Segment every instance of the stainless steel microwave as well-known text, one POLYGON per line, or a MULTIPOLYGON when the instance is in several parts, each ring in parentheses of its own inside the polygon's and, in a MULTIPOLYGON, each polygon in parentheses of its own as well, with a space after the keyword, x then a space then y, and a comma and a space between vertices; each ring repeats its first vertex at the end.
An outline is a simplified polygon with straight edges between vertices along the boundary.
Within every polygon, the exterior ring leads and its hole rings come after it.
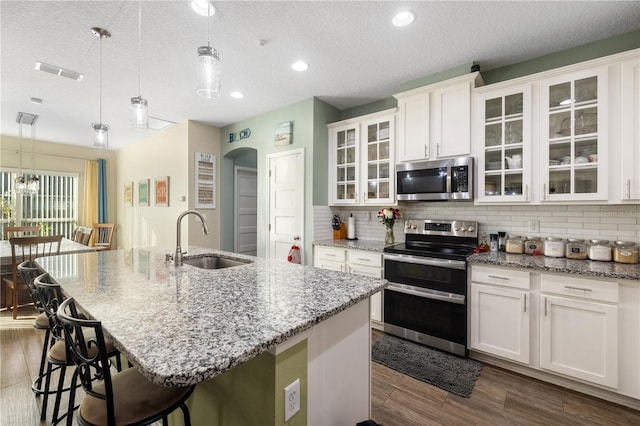
POLYGON ((474 161, 473 157, 460 157, 447 159, 396 164, 396 187, 397 201, 444 201, 448 200, 473 201, 473 187, 474 161))

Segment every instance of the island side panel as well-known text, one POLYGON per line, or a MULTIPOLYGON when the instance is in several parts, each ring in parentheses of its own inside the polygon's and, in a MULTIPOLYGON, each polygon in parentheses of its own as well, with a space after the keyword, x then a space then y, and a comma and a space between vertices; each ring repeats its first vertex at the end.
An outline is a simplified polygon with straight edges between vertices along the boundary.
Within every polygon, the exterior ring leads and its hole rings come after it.
POLYGON ((352 425, 370 418, 370 374, 371 340, 369 298, 315 326, 308 338, 308 387, 307 391, 308 401, 308 426, 335 425, 352 425))

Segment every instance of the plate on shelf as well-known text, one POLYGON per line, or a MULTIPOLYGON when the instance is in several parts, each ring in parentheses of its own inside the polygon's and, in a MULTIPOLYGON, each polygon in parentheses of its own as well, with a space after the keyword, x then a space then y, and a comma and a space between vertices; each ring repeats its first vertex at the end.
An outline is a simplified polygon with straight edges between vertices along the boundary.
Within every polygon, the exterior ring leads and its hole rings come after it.
POLYGON ((502 162, 500 161, 496 161, 492 162, 487 162, 486 169, 487 170, 498 170, 502 168, 502 162))
POLYGON ((549 166, 555 166, 560 165, 561 162, 558 160, 549 160, 549 166))

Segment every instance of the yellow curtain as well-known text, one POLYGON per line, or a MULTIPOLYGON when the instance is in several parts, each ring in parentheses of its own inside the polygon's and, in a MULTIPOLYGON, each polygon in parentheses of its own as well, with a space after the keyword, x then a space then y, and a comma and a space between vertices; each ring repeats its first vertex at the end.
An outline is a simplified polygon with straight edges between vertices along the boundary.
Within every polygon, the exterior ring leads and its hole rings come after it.
MULTIPOLYGON (((80 219, 80 223, 86 226, 92 227, 94 223, 98 223, 98 162, 94 160, 86 160, 85 165, 84 199, 80 219)), ((92 234, 91 239, 93 240, 94 236, 92 234)), ((92 241, 88 244, 91 245, 92 241)))

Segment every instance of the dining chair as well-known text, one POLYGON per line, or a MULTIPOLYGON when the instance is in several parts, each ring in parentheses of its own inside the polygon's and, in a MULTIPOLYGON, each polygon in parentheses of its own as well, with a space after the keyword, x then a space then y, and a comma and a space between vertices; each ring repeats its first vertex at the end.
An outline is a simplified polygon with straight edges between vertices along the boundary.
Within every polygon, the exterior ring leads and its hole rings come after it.
POLYGON ((93 232, 93 228, 81 226, 76 226, 73 231, 72 236, 72 240, 81 244, 88 246, 90 241, 91 236, 93 232))
POLYGON ((98 250, 110 250, 115 229, 115 223, 94 223, 93 225, 94 241, 93 246, 98 250))
POLYGON ((59 254, 62 239, 63 235, 57 235, 53 236, 11 237, 9 241, 11 248, 12 269, 10 278, 5 278, 4 280, 6 291, 6 305, 7 309, 11 308, 13 319, 17 318, 19 303, 19 294, 20 290, 27 290, 27 286, 20 275, 18 269, 18 265, 25 261, 32 261, 39 257, 59 254))
POLYGON ((40 228, 37 226, 5 226, 3 232, 4 230, 4 239, 8 239, 12 237, 37 236, 38 236, 40 232, 40 228))
MULTIPOLYGON (((178 408, 182 410, 185 425, 190 425, 190 414, 185 402, 193 391, 195 385, 183 387, 165 387, 151 382, 134 367, 112 374, 109 367, 109 355, 107 351, 101 321, 80 318, 74 299, 69 297, 58 308, 57 317, 63 328, 67 350, 76 367, 71 384, 70 402, 68 412, 73 413, 72 401, 75 397, 75 383, 79 380, 86 394, 79 406, 77 417, 78 424, 83 426, 94 425, 147 425, 162 419, 163 424, 167 424, 167 416, 178 408), (98 384, 91 379, 97 375, 103 379, 98 384), (97 352, 92 352, 92 348, 97 348, 97 352)), ((72 425, 72 416, 68 415, 67 424, 72 425)))

